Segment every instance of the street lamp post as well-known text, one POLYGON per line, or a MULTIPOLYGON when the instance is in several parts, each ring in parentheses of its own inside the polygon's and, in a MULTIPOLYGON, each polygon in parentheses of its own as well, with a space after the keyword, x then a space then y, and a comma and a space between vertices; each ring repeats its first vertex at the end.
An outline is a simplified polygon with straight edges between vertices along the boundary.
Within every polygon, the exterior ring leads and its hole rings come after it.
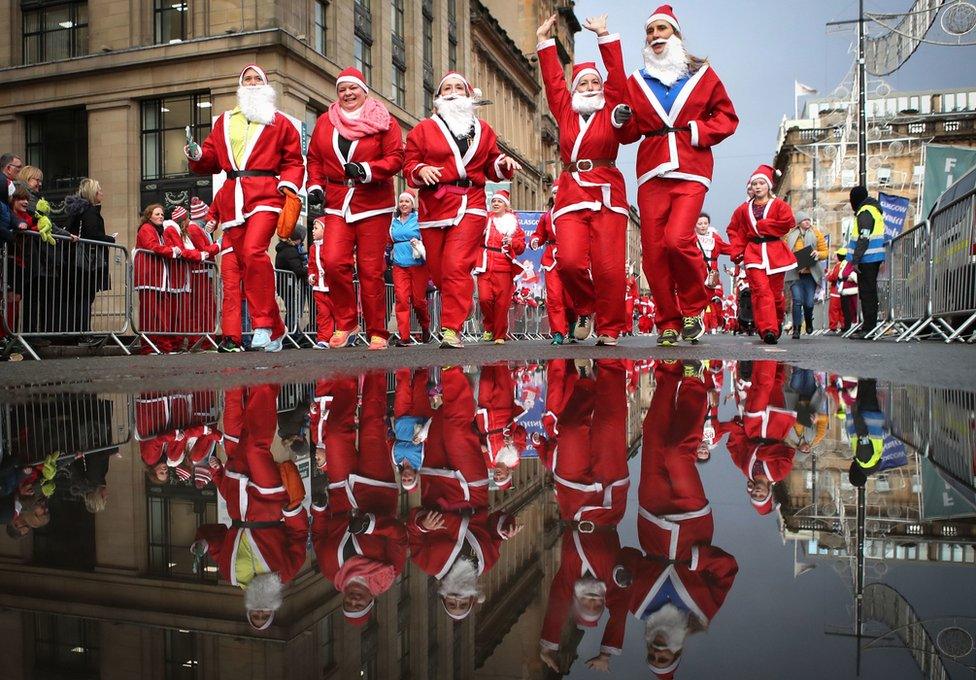
POLYGON ((858 76, 857 80, 858 96, 858 160, 859 186, 867 187, 867 180, 866 111, 866 75, 864 0, 859 0, 858 33, 858 76))

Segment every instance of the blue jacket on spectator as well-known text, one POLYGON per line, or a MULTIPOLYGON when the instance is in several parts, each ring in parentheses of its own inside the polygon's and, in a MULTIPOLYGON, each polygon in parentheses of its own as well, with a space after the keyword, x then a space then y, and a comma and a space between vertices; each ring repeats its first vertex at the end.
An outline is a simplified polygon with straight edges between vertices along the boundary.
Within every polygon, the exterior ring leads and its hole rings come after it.
POLYGON ((405 220, 401 220, 397 214, 393 217, 390 229, 390 236, 393 244, 391 260, 394 266, 405 267, 414 267, 424 264, 423 260, 415 257, 410 242, 411 238, 421 239, 420 230, 418 224, 417 211, 413 210, 405 220))
POLYGON ((14 227, 12 217, 12 213, 9 207, 5 201, 0 200, 0 242, 9 242, 13 239, 14 227))

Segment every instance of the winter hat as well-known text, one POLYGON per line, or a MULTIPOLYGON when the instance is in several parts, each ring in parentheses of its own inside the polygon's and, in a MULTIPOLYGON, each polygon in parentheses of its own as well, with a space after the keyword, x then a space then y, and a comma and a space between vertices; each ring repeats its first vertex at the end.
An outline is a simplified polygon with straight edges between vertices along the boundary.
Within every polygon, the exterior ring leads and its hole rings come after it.
POLYGON ((747 185, 751 184, 755 179, 761 179, 767 182, 771 193, 773 190, 774 182, 774 178, 781 176, 782 173, 766 163, 758 167, 752 175, 747 183, 747 185))
POLYGON ((474 96, 474 89, 466 77, 462 74, 456 71, 447 71, 438 83, 438 84, 434 92, 439 93, 441 88, 446 81, 451 78, 456 78, 461 80, 464 84, 468 96, 474 96))
POLYGON ((798 211, 795 215, 795 221, 797 225, 806 220, 810 220, 812 222, 811 216, 807 212, 803 211, 798 211))
POLYGON ((174 468, 177 479, 182 482, 186 482, 190 480, 192 476, 190 471, 181 466, 178 466, 174 468))
POLYGON ((849 197, 851 208, 857 210, 868 197, 868 192, 866 188, 862 186, 855 186, 850 190, 849 197))
POLYGON ((201 200, 199 197, 192 197, 190 204, 190 216, 192 220, 204 220, 209 212, 209 205, 201 200))
POLYGON ((194 466, 193 476, 194 482, 194 486, 198 489, 202 489, 212 482, 212 473, 208 465, 204 464, 194 466))
POLYGON ((181 205, 177 205, 171 212, 171 219, 177 223, 182 222, 186 218, 188 213, 185 207, 181 205))
POLYGON ((597 69, 595 62, 583 62, 574 65, 571 85, 570 90, 575 91, 580 80, 587 75, 596 75, 602 83, 603 82, 603 78, 597 69))
POLYGON ((403 191, 398 197, 398 201, 406 198, 410 200, 416 209, 417 201, 416 197, 411 191, 403 191))
POLYGON ((507 207, 511 207, 510 195, 509 191, 505 190, 501 190, 494 193, 492 197, 492 201, 497 198, 504 202, 507 207))
POLYGON ((750 498, 751 503, 759 515, 763 516, 768 514, 774 510, 776 506, 774 505, 773 496, 771 485, 769 495, 764 499, 760 501, 755 499, 750 498))
POLYGON ((346 622, 354 626, 363 626, 368 623, 371 617, 371 613, 375 605, 375 599, 373 599, 363 610, 357 611, 348 610, 343 607, 342 612, 346 622))
POLYGON ((846 258, 848 252, 846 247, 842 247, 838 249, 837 249, 836 253, 835 253, 838 258, 842 259, 846 258))
POLYGON ((679 24, 672 7, 666 4, 658 7, 650 17, 645 21, 645 31, 649 26, 650 24, 656 21, 662 20, 670 24, 677 33, 681 32, 679 24))
POLYGON ((342 83, 352 83, 357 85, 363 89, 366 94, 370 92, 369 87, 366 85, 364 76, 360 70, 354 67, 348 67, 340 72, 340 73, 336 80, 336 89, 342 83))
POLYGON ((247 64, 241 71, 239 77, 239 85, 243 87, 243 79, 244 75, 247 70, 252 69, 257 72, 263 81, 264 85, 268 85, 269 81, 266 72, 259 66, 255 64, 247 64))

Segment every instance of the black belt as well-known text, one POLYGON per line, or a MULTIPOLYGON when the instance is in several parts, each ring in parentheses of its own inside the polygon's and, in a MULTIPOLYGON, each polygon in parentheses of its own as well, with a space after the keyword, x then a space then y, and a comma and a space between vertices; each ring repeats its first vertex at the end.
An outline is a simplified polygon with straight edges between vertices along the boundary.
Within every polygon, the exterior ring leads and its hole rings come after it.
POLYGON ((453 181, 445 182, 439 182, 439 184, 443 184, 461 187, 464 188, 470 188, 476 185, 474 183, 471 179, 462 179, 453 181))
POLYGON ((232 520, 232 528, 249 529, 256 529, 273 528, 283 526, 283 522, 281 520, 271 521, 244 521, 234 519, 236 520, 232 520))
POLYGON ((754 237, 750 238, 750 241, 755 244, 769 243, 779 241, 782 239, 780 237, 770 236, 766 236, 764 237, 754 237))
POLYGON ((690 126, 673 127, 665 126, 644 134, 644 137, 648 137, 663 136, 675 132, 686 131, 690 131, 690 126))
POLYGON ((226 170, 227 179, 237 179, 243 177, 277 177, 278 175, 277 171, 267 170, 226 170))
POLYGON ((581 533, 586 534, 593 533, 597 531, 614 531, 618 528, 616 524, 603 525, 597 524, 590 520, 575 520, 571 521, 565 520, 560 520, 560 525, 565 529, 572 529, 581 533))
POLYGON ((498 253, 504 252, 501 248, 488 246, 484 246, 485 250, 496 252, 500 252, 498 253))

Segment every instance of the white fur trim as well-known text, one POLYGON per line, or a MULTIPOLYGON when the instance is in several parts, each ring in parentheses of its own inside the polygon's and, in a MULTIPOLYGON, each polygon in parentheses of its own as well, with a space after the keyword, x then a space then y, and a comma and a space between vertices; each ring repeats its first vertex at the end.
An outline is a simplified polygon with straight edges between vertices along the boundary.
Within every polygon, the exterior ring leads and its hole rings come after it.
POLYGON ((644 26, 646 30, 649 25, 655 21, 663 20, 672 26, 676 32, 680 33, 681 31, 679 24, 674 18, 669 15, 662 13, 655 14, 652 14, 646 21, 644 26))
POLYGON ((537 44, 536 50, 537 52, 550 47, 555 47, 556 43, 555 38, 551 38, 537 44))
POLYGON ((365 173, 365 179, 363 183, 372 183, 372 172, 370 166, 368 162, 360 162, 364 169, 365 173))
POLYGON ((619 108, 626 105, 622 104, 618 104, 611 112, 611 124, 614 128, 619 129, 623 127, 623 124, 618 124, 615 119, 615 118, 612 114, 619 108))
POLYGON ((690 121, 689 125, 691 136, 691 145, 696 148, 699 147, 699 134, 698 125, 697 121, 690 121))
POLYGON ((297 195, 299 191, 298 187, 293 183, 289 181, 285 180, 280 180, 278 186, 278 191, 282 193, 282 189, 286 188, 290 189, 297 195))
POLYGON ((620 33, 611 33, 604 36, 598 36, 598 44, 604 44, 612 42, 620 41, 620 33))
POLYGON ((364 90, 367 95, 370 91, 369 88, 364 81, 354 76, 348 75, 337 77, 336 84, 336 89, 342 83, 347 82, 356 84, 364 90))
POLYGON ((587 67, 576 74, 572 81, 570 88, 574 92, 580 80, 586 75, 590 74, 595 75, 600 79, 601 83, 603 82, 603 78, 597 69, 592 67, 587 67))

